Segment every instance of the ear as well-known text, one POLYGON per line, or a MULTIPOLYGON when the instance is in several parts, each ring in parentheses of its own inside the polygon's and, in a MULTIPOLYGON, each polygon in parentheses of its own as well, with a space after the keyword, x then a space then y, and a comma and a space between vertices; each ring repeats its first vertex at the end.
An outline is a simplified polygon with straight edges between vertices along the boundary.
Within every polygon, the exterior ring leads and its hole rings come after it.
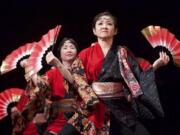
POLYGON ((117 35, 118 31, 119 30, 115 29, 114 34, 115 35, 117 35))
POLYGON ((96 31, 94 27, 92 30, 93 30, 93 34, 96 35, 96 31))

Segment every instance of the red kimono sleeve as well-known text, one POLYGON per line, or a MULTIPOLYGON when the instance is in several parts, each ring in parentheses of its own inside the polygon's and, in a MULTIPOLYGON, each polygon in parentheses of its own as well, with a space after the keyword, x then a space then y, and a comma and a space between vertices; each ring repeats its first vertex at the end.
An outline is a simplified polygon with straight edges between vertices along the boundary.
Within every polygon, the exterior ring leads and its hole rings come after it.
MULTIPOLYGON (((102 67, 102 65, 104 58, 102 51, 99 45, 98 44, 94 44, 94 45, 81 51, 78 56, 82 60, 88 81, 91 85, 91 82, 96 81, 98 78, 98 76, 102 67)), ((99 129, 103 127, 104 123, 106 107, 105 106, 101 101, 98 105, 97 103, 97 109, 87 118, 90 120, 95 123, 96 128, 100 128, 99 129)))
POLYGON ((48 71, 47 70, 46 74, 50 83, 50 86, 52 90, 52 96, 59 96, 60 98, 64 98, 65 91, 64 84, 64 79, 62 75, 57 68, 54 67, 52 68, 48 71))

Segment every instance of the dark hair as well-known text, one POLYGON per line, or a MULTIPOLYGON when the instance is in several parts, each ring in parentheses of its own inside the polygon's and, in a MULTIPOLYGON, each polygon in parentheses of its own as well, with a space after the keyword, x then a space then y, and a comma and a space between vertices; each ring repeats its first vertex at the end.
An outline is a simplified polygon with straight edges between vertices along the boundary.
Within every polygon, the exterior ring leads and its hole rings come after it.
POLYGON ((57 51, 57 56, 61 61, 60 55, 60 51, 62 47, 66 41, 70 41, 70 43, 74 44, 74 45, 76 48, 78 52, 78 45, 76 41, 72 38, 64 37, 66 38, 63 38, 59 44, 57 51))
POLYGON ((102 12, 96 15, 93 20, 92 24, 92 28, 95 28, 95 25, 97 21, 98 21, 100 17, 105 16, 109 16, 113 19, 115 27, 116 28, 118 28, 118 22, 116 17, 108 11, 103 11, 105 12, 102 12))

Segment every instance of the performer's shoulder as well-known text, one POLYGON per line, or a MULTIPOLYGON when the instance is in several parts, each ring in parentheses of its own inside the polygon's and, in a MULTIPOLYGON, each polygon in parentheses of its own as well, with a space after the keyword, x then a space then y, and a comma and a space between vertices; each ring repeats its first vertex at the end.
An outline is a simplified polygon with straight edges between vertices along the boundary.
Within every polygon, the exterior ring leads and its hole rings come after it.
POLYGON ((81 51, 79 54, 79 55, 83 55, 88 53, 89 52, 97 46, 97 43, 92 43, 90 46, 82 50, 81 51))

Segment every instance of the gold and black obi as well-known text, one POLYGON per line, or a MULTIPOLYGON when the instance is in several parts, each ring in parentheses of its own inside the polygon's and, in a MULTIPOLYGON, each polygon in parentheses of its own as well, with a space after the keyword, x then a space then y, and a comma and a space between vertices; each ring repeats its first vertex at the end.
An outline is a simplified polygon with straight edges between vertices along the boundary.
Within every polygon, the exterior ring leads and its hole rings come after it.
POLYGON ((118 82, 93 82, 92 84, 92 88, 96 94, 99 98, 118 98, 123 96, 124 95, 123 92, 123 87, 124 87, 122 83, 118 82))

